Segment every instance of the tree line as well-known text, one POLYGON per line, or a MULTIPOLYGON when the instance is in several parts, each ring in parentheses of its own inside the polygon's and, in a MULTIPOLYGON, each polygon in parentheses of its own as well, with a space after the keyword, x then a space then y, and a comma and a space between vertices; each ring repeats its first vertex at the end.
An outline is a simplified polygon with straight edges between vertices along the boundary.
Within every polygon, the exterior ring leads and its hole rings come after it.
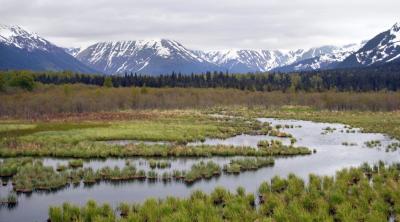
MULTIPOLYGON (((92 85, 111 87, 142 87, 144 86, 156 88, 172 87, 187 88, 230 88, 243 90, 260 91, 273 91, 294 92, 298 91, 313 92, 329 91, 333 90, 338 91, 379 91, 383 90, 392 91, 396 91, 400 89, 400 63, 393 63, 380 66, 362 68, 342 69, 292 73, 266 73, 232 74, 220 72, 207 72, 203 74, 194 74, 186 75, 179 73, 175 73, 156 76, 142 75, 134 73, 126 73, 123 75, 114 75, 110 76, 81 74, 66 71, 62 72, 41 72, 31 73, 33 80, 45 84, 73 84, 78 83, 92 85)), ((28 84, 32 82, 27 76, 26 70, 22 76, 21 71, 2 72, 13 76, 19 76, 18 81, 11 81, 15 85, 19 84, 29 89, 33 88, 28 84)), ((1 75, 0 73, 0 91, 1 89, 1 75)))

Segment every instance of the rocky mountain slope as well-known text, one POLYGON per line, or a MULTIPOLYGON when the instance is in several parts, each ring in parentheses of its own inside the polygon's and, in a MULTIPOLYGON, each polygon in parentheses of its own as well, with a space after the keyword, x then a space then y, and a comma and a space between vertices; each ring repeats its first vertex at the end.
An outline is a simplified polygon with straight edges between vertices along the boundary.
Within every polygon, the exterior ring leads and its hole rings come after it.
POLYGON ((60 48, 34 33, 29 32, 18 26, 14 26, 0 25, 0 70, 21 69, 25 69, 38 71, 51 70, 55 71, 68 70, 85 73, 96 73, 97 71, 85 65, 64 51, 64 49, 60 48))

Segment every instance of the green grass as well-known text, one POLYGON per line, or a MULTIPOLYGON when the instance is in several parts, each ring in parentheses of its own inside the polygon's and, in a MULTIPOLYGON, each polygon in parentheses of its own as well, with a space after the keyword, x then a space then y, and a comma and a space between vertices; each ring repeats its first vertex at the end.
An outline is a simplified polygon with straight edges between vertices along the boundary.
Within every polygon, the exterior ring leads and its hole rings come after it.
POLYGON ((34 190, 48 190, 57 189, 66 186, 68 183, 67 174, 63 172, 59 173, 56 172, 53 167, 45 166, 40 161, 36 161, 36 162, 22 166, 18 171, 12 178, 13 182, 13 189, 18 192, 31 192, 34 190))
POLYGON ((40 122, 30 125, 24 123, 4 124, 0 124, 0 137, 3 141, 9 138, 15 137, 20 141, 24 142, 45 143, 75 143, 85 141, 118 140, 129 140, 185 142, 199 140, 209 137, 227 137, 249 127, 242 121, 227 121, 222 123, 211 119, 204 115, 199 116, 192 112, 193 116, 183 115, 173 118, 164 117, 151 120, 145 120, 114 121, 104 122, 99 121, 78 123, 74 122, 40 122))
POLYGON ((27 135, 32 135, 41 132, 52 132, 54 131, 59 132, 71 130, 82 129, 101 127, 107 126, 109 124, 99 123, 93 123, 87 122, 79 123, 57 122, 40 122, 33 124, 28 124, 23 122, 7 123, 0 123, 0 139, 12 137, 19 137, 27 135))
POLYGON ((33 158, 26 157, 24 158, 11 158, 0 161, 0 177, 7 177, 15 175, 18 171, 19 169, 20 168, 27 164, 31 164, 35 161, 34 160, 33 158))
POLYGON ((1 196, 0 199, 0 207, 2 204, 6 204, 11 206, 17 204, 18 200, 18 198, 16 194, 14 192, 10 192, 7 196, 3 198, 1 196))
POLYGON ((79 159, 73 159, 75 160, 70 160, 68 163, 69 167, 74 168, 84 167, 83 166, 83 160, 79 159))
POLYGON ((152 121, 134 121, 136 122, 120 123, 113 123, 106 127, 84 128, 80 125, 79 127, 66 130, 49 130, 31 133, 20 137, 20 141, 43 143, 76 143, 82 141, 122 140, 160 141, 165 141, 184 142, 202 139, 208 136, 217 135, 221 134, 218 126, 209 124, 199 124, 187 122, 173 123, 163 123, 152 121))
POLYGON ((274 159, 270 158, 241 158, 239 159, 231 160, 229 164, 224 165, 224 171, 228 173, 232 173, 237 174, 241 172, 242 171, 256 170, 263 167, 272 166, 274 165, 274 159))
POLYGON ((171 167, 171 163, 168 161, 161 161, 163 160, 158 161, 153 159, 149 159, 151 160, 148 160, 149 167, 153 169, 158 168, 160 169, 169 168, 171 167))
POLYGON ((216 163, 212 161, 208 161, 207 163, 203 161, 200 162, 192 165, 190 170, 186 172, 185 176, 184 177, 184 181, 187 183, 192 183, 201 179, 204 178, 208 179, 214 176, 220 175, 221 173, 221 167, 216 163))
MULTIPOLYGON (((89 122, 60 121, 40 122, 35 123, 36 127, 28 129, 18 129, 18 125, 23 123, 15 123, 15 129, 3 132, 0 142, 0 156, 6 157, 19 156, 42 156, 87 158, 96 157, 123 156, 177 156, 186 155, 191 156, 228 155, 267 155, 250 149, 242 149, 236 150, 232 147, 202 147, 182 149, 187 142, 204 140, 208 137, 213 138, 225 138, 242 133, 257 134, 267 134, 271 128, 267 125, 259 123, 253 119, 235 118, 216 118, 200 112, 190 110, 175 112, 172 116, 168 113, 160 111, 152 111, 150 117, 125 121, 108 120, 103 122, 98 120, 89 122), (159 141, 168 141, 173 145, 147 145, 141 144, 124 147, 99 142, 111 140, 159 141)), ((309 154, 299 150, 284 152, 282 150, 273 154, 309 154)))
POLYGON ((150 198, 139 204, 122 203, 114 210, 107 204, 100 205, 91 199, 85 206, 79 206, 65 203, 61 206, 50 206, 49 211, 49 219, 54 222, 63 222, 82 221, 89 218, 96 218, 96 221, 142 221, 155 222, 184 221, 240 221, 247 222, 262 221, 269 222, 292 221, 357 221, 374 222, 387 221, 391 215, 396 222, 400 219, 400 197, 399 193, 400 185, 400 164, 387 166, 382 163, 372 166, 365 164, 357 168, 348 168, 338 171, 334 177, 309 175, 308 183, 291 173, 286 179, 277 176, 261 184, 258 191, 259 206, 255 207, 256 195, 245 192, 244 188, 239 187, 233 192, 217 186, 209 195, 200 191, 195 191, 187 198, 168 197, 162 200, 150 198))
MULTIPOLYGON (((319 111, 304 107, 289 106, 274 110, 257 107, 253 108, 233 107, 217 108, 200 111, 188 110, 173 111, 173 115, 168 115, 163 111, 153 111, 145 118, 136 118, 125 121, 108 119, 76 122, 71 120, 63 121, 36 122, 30 125, 22 121, 8 122, 3 121, 3 131, 0 131, 0 156, 6 157, 11 156, 54 156, 87 158, 94 157, 151 155, 158 156, 171 156, 189 155, 193 156, 222 155, 228 155, 226 147, 222 150, 208 147, 204 149, 192 148, 187 152, 177 151, 186 143, 192 141, 201 141, 208 137, 213 138, 224 138, 243 133, 255 135, 270 134, 274 131, 274 127, 255 122, 254 117, 268 117, 309 120, 323 122, 338 122, 361 128, 366 132, 373 132, 384 133, 400 139, 400 112, 367 112, 345 111, 319 111), (109 140, 165 141, 172 142, 172 146, 146 146, 142 145, 121 147, 106 144, 98 142, 109 140), (225 117, 214 117, 207 115, 211 113, 225 114, 225 117), (227 116, 235 116, 238 118, 231 118, 227 116)), ((282 150, 286 152, 271 153, 271 155, 280 154, 284 155, 299 154, 298 150, 282 150)), ((247 155, 252 152, 243 152, 229 151, 230 155, 242 154, 247 155)))
POLYGON ((37 126, 34 124, 27 124, 9 123, 1 123, 0 126, 0 133, 14 131, 20 131, 29 129, 33 129, 37 126))

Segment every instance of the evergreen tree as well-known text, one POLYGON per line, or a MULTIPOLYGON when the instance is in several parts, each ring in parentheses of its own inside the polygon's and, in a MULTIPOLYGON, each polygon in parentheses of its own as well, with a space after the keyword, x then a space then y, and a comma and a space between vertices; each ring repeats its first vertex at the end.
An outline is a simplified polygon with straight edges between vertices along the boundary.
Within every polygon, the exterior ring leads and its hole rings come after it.
POLYGON ((110 88, 113 87, 113 82, 111 77, 106 77, 104 81, 103 86, 106 87, 110 88))

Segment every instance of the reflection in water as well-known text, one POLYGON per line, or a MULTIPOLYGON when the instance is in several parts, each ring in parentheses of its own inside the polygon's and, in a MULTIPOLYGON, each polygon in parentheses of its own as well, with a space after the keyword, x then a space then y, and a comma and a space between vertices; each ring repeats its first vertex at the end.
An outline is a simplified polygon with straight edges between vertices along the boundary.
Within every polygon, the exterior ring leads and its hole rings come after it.
MULTIPOLYGON (((301 125, 301 127, 285 128, 281 130, 291 134, 297 139, 296 145, 316 149, 317 153, 312 155, 292 157, 276 157, 274 167, 262 168, 256 171, 247 171, 237 175, 223 175, 206 180, 202 180, 189 186, 179 181, 164 182, 132 181, 125 181, 117 182, 103 181, 87 187, 82 183, 65 187, 61 190, 54 192, 35 192, 29 195, 19 194, 19 205, 11 209, 3 206, 0 210, 1 221, 46 221, 48 205, 59 205, 66 201, 78 204, 84 204, 89 199, 94 199, 101 203, 107 202, 114 206, 123 201, 138 202, 150 197, 163 198, 170 195, 182 197, 189 195, 193 190, 200 189, 206 192, 210 192, 217 186, 222 186, 228 189, 234 190, 239 186, 245 187, 248 192, 256 192, 261 182, 271 179, 274 175, 286 176, 290 173, 294 173, 307 181, 309 173, 332 175, 338 170, 345 167, 358 166, 365 162, 375 163, 381 160, 387 163, 398 161, 399 157, 399 151, 391 152, 385 152, 385 147, 394 141, 382 134, 360 133, 357 128, 354 133, 346 133, 348 128, 341 124, 316 123, 307 121, 266 119, 258 119, 262 121, 267 121, 274 125, 301 125), (380 150, 376 148, 367 148, 364 143, 373 140, 379 140, 382 144, 380 150), (357 144, 352 146, 343 145, 344 142, 357 144), (336 130, 326 130, 328 127, 336 130)), ((264 136, 239 135, 225 140, 208 139, 202 143, 211 144, 222 144, 240 146, 251 146, 255 147, 259 140, 272 139, 280 139, 286 144, 290 143, 289 139, 264 136)), ((91 160, 84 163, 84 167, 90 167, 97 169, 107 166, 112 167, 116 166, 123 167, 126 159, 132 161, 138 169, 149 169, 146 159, 140 158, 131 158, 119 159, 110 158, 103 160, 91 160)), ((212 158, 170 158, 171 168, 167 169, 156 169, 159 174, 165 171, 170 172, 174 169, 188 170, 191 165, 201 160, 207 161, 212 160, 221 165, 228 163, 232 158, 214 157, 212 158)), ((67 164, 68 159, 60 159, 44 158, 44 164, 55 167, 58 163, 67 164)), ((13 188, 9 181, 6 186, 0 187, 0 196, 4 197, 13 188)))
POLYGON ((2 208, 7 209, 9 211, 13 210, 18 206, 18 202, 16 203, 6 203, 0 204, 0 210, 2 210, 2 208))

